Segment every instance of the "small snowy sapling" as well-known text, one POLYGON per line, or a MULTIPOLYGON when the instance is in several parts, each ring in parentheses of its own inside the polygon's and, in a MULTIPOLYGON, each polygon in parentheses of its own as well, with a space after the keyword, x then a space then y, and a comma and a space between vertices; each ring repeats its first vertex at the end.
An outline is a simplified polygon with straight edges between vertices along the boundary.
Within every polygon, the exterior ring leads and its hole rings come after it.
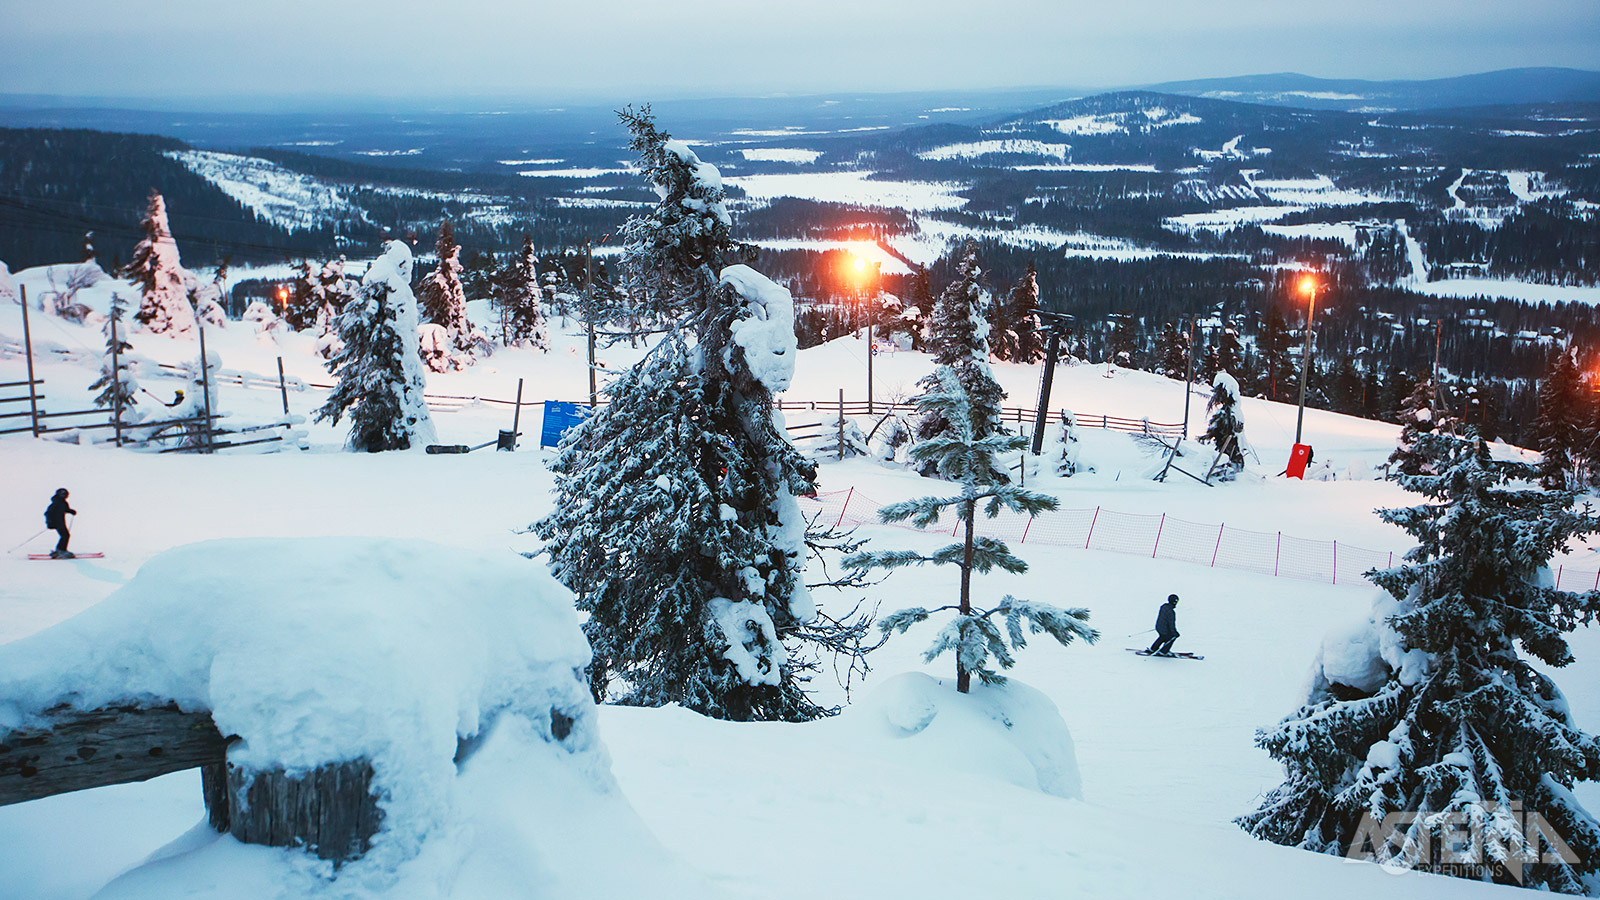
POLYGON ((927 662, 950 650, 956 655, 958 691, 968 692, 972 673, 988 684, 1005 680, 995 669, 1011 668, 1015 661, 1014 652, 1026 646, 1027 633, 1046 633, 1064 645, 1078 637, 1092 644, 1100 634, 1087 626, 1088 609, 1065 609, 1008 596, 986 610, 973 605, 971 576, 999 569, 1020 574, 1028 568, 1001 540, 976 536, 975 527, 980 505, 986 518, 995 518, 1003 508, 1030 516, 1058 508, 1055 498, 997 481, 995 455, 1024 450, 1028 439, 1003 433, 975 438, 969 400, 956 371, 943 365, 934 372, 940 391, 927 393, 917 402, 922 411, 941 414, 953 426, 954 434, 920 442, 910 451, 917 462, 934 465, 942 478, 961 484, 961 493, 950 497, 929 497, 891 504, 879 510, 884 522, 911 521, 917 528, 931 527, 948 508, 964 526, 964 539, 927 555, 913 551, 860 552, 845 559, 844 565, 851 569, 894 568, 927 563, 958 566, 961 574, 957 603, 932 608, 918 607, 897 610, 878 623, 884 634, 905 631, 943 611, 956 614, 939 632, 923 658, 927 662))

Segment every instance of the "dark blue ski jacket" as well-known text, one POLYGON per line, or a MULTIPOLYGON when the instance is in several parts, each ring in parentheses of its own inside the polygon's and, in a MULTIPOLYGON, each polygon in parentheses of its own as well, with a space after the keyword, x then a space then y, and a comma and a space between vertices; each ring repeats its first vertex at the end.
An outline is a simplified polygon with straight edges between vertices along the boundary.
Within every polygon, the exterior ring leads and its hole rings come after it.
POLYGON ((75 510, 70 507, 64 497, 53 497, 45 513, 46 527, 52 529, 66 527, 66 514, 75 514, 75 510))
POLYGON ((1164 638, 1180 636, 1175 624, 1176 617, 1174 604, 1167 602, 1160 607, 1155 629, 1158 635, 1164 638))

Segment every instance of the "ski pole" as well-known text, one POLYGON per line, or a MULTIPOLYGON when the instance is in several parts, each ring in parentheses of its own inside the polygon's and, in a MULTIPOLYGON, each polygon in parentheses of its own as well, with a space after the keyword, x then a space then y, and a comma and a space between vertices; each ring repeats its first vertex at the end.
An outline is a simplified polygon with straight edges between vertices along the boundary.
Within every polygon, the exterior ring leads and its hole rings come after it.
POLYGON ((1134 633, 1126 636, 1129 638, 1139 636, 1146 633, 1150 633, 1154 631, 1154 627, 1143 631, 1134 633))
POLYGON ((49 528, 42 529, 6 552, 12 553, 44 534, 49 528))

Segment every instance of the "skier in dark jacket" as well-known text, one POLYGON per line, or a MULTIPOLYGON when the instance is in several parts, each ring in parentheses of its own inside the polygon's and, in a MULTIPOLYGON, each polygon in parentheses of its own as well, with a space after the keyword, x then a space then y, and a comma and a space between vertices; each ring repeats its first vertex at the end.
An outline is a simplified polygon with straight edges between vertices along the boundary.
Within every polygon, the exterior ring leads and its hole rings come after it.
POLYGON ((53 558, 73 558, 73 554, 67 549, 70 538, 66 517, 69 514, 75 515, 76 511, 69 506, 67 500, 69 493, 64 487, 55 492, 44 515, 47 529, 55 530, 59 536, 56 548, 49 554, 53 558))
POLYGON ((1180 635, 1176 628, 1176 607, 1179 601, 1178 595, 1171 593, 1159 610, 1156 625, 1157 638, 1147 652, 1154 655, 1171 655, 1172 644, 1180 635))

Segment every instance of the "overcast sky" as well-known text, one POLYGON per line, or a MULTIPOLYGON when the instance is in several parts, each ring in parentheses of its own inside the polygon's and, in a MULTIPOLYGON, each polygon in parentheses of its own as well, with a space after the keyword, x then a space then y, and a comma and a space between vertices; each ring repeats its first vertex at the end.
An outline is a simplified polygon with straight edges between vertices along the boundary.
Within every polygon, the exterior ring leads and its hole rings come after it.
POLYGON ((1595 0, 1098 0, 1091 2, 1032 0, 676 0, 389 0, 379 3, 344 0, 0 0, 0 92, 146 97, 245 96, 525 97, 537 100, 607 100, 649 93, 655 97, 1036 87, 1101 88, 1192 78, 1292 71, 1323 77, 1431 78, 1523 66, 1600 67, 1600 3, 1595 0))

